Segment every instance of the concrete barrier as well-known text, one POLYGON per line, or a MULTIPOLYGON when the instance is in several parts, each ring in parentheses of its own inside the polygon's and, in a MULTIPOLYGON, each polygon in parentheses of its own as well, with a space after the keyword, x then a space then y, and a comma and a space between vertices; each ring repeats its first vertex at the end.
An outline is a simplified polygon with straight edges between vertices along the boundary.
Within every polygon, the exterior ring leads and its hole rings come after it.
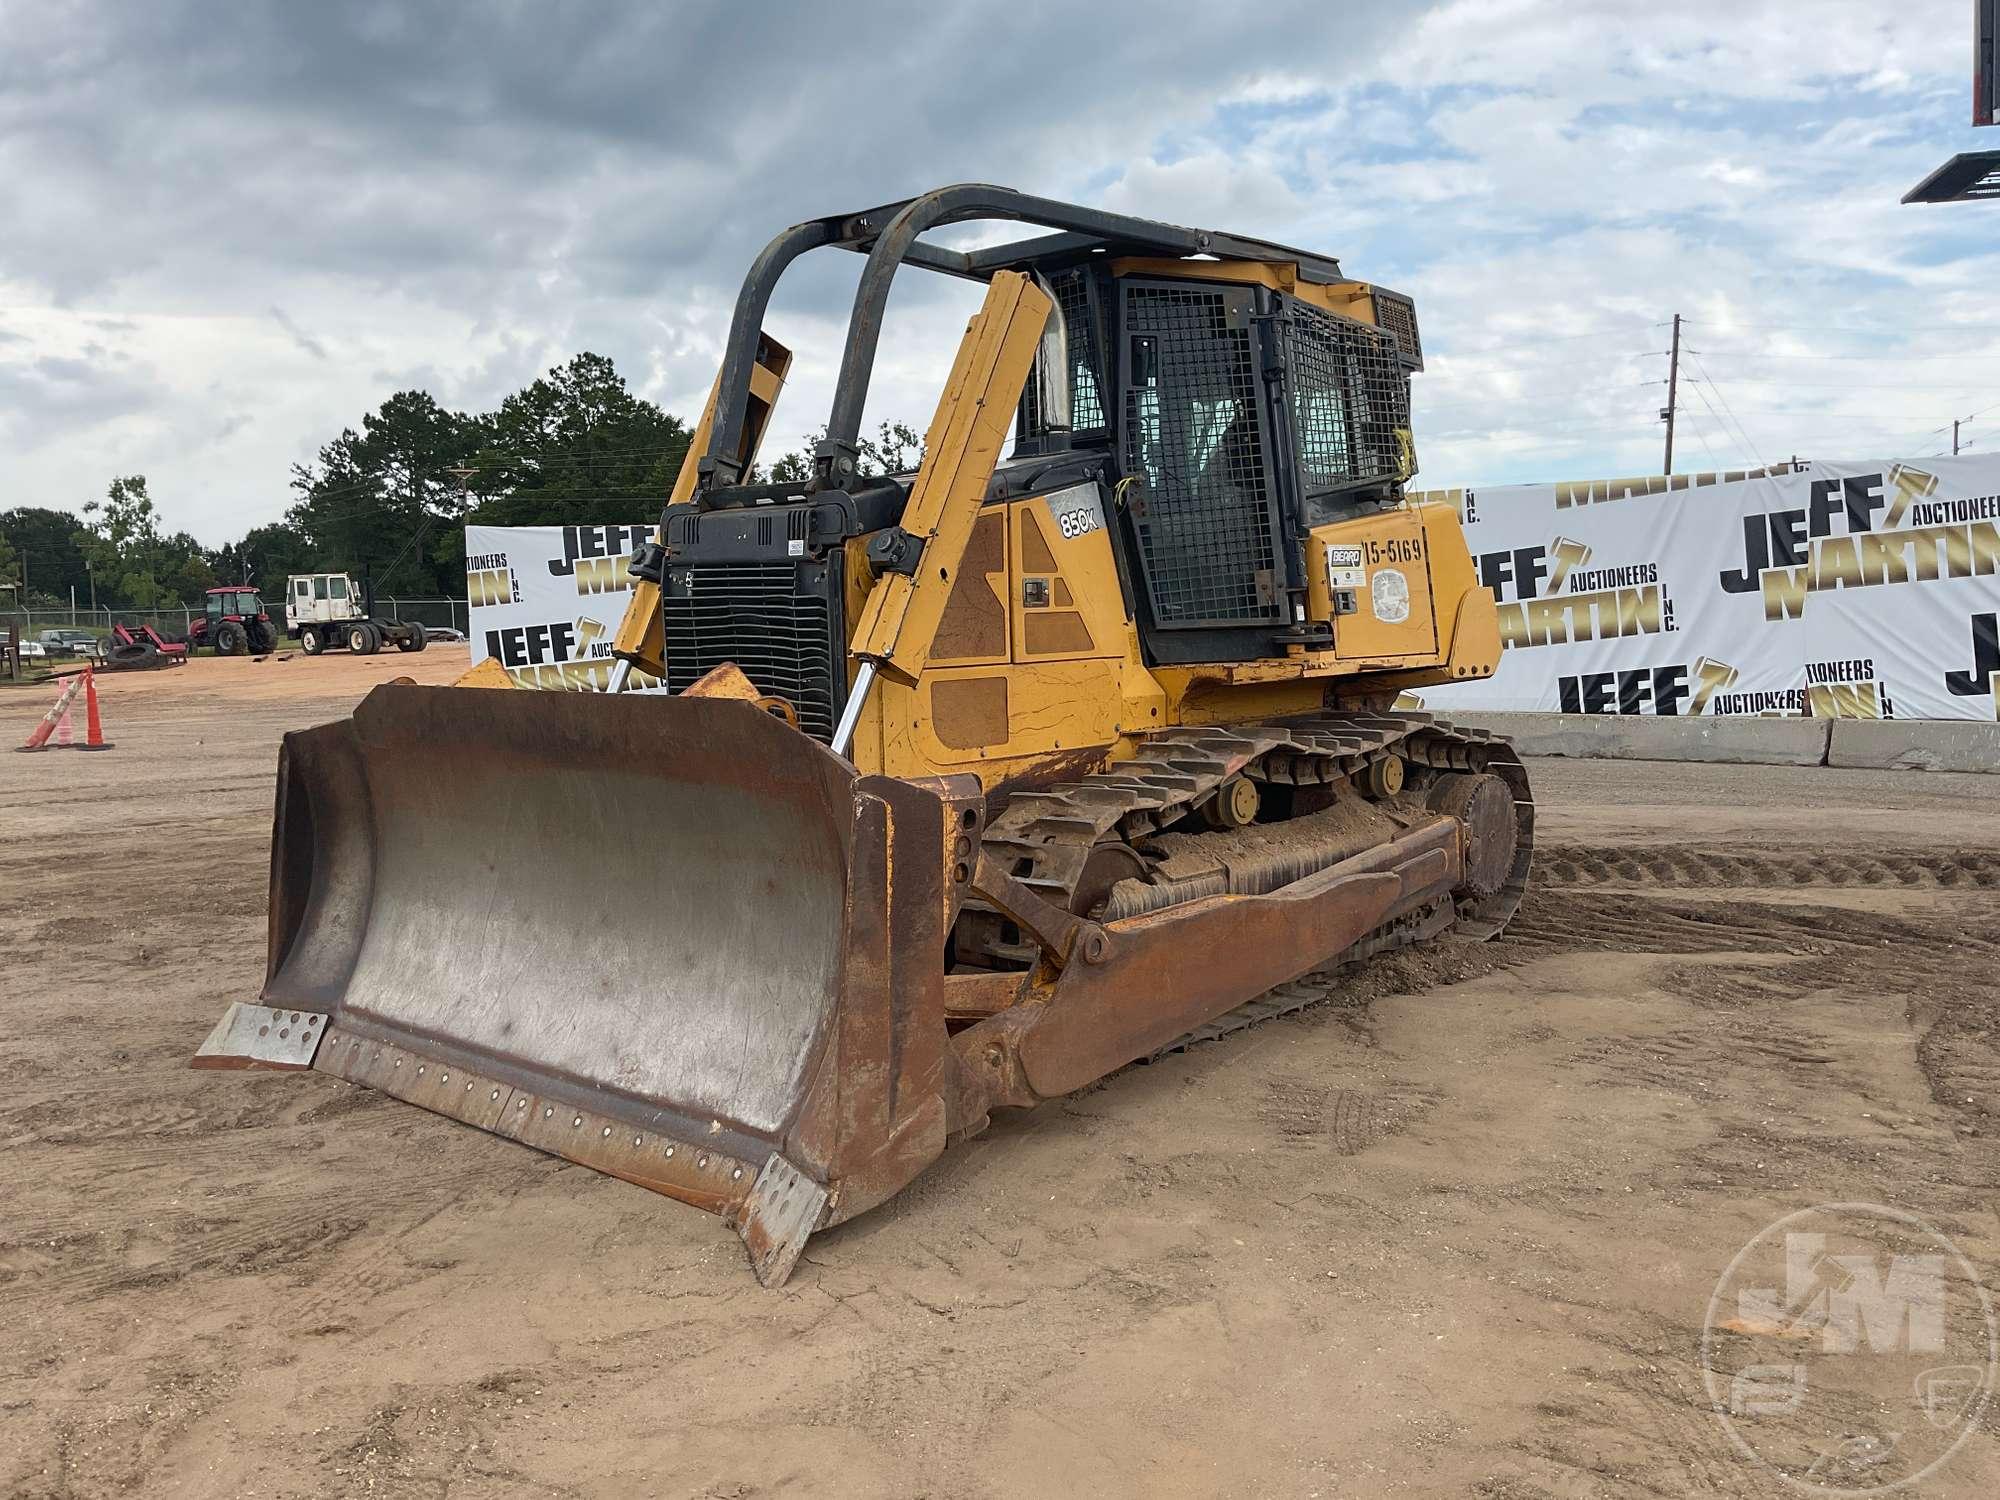
POLYGON ((1899 720, 1835 720, 1826 763, 1835 767, 2000 773, 2000 722, 1899 720))
POLYGON ((1825 764, 1832 721, 1799 718, 1577 715, 1531 712, 1468 712, 1440 710, 1440 717, 1507 736, 1522 755, 1814 766, 1825 764))

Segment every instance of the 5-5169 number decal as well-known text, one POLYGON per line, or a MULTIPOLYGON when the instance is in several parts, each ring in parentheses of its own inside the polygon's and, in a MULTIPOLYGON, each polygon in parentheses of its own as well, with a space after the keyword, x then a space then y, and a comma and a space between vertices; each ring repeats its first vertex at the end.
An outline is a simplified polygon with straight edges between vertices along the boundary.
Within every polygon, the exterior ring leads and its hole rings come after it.
POLYGON ((1424 556, 1423 537, 1419 535, 1386 539, 1369 539, 1364 542, 1367 564, 1371 567, 1381 564, 1420 562, 1424 556))

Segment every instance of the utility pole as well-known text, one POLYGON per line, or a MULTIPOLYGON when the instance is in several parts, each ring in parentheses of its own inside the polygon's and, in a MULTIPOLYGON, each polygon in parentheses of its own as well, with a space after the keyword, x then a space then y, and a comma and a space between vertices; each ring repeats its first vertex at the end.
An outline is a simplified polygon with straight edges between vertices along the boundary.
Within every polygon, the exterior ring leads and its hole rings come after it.
POLYGON ((1672 472, 1674 435, 1677 394, 1678 361, 1681 338, 1681 314, 1675 313, 1672 319, 1672 337, 1670 355, 1670 370, 1668 382, 1668 402, 1662 414, 1666 426, 1663 474, 1670 476, 1672 472))
POLYGON ((1952 426, 1953 433, 1952 452, 1954 456, 1958 456, 1960 451, 1960 429, 1961 419, 1954 419, 1952 426))

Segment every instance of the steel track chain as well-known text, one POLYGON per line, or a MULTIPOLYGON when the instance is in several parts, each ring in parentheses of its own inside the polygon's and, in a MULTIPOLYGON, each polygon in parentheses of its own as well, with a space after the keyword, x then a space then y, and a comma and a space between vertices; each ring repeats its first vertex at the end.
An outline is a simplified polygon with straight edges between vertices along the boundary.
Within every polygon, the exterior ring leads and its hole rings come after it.
MULTIPOLYGON (((1399 918, 1361 938, 1342 958, 1338 968, 1452 928, 1466 940, 1497 937, 1522 901, 1532 858, 1534 823, 1532 798, 1521 761, 1506 740, 1480 729, 1453 725, 1426 713, 1382 711, 1356 714, 1322 714, 1285 722, 1169 730, 1148 738, 1134 757, 1072 782, 1017 794, 988 826, 983 843, 1026 885, 1067 910, 1094 847, 1114 832, 1124 842, 1143 838, 1186 816, 1236 774, 1276 784, 1322 785, 1352 776, 1392 750, 1413 764, 1433 770, 1489 773, 1502 777, 1515 797, 1517 855, 1502 890, 1482 902, 1462 902, 1436 922, 1399 918)), ((1162 1055, 1298 1010, 1326 997, 1327 987, 1302 978, 1274 988, 1162 1048, 1162 1055)))

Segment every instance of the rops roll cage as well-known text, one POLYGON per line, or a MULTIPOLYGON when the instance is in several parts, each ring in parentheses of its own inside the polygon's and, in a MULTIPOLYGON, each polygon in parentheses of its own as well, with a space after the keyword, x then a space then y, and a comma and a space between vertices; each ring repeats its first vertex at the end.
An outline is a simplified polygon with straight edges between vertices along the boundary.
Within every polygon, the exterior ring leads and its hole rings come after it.
POLYGON ((843 487, 855 477, 860 454, 859 430, 890 287, 898 267, 904 264, 982 282, 1003 270, 1038 266, 1097 253, 1280 261, 1296 264, 1303 279, 1330 283, 1343 279, 1336 260, 1273 243, 1104 212, 983 184, 959 184, 860 213, 817 219, 795 225, 772 238, 750 267, 735 305, 706 455, 698 463, 697 504, 711 492, 741 483, 744 466, 738 457, 763 322, 772 291, 789 264, 808 250, 831 246, 867 255, 855 296, 826 434, 816 450, 812 491, 843 487), (922 242, 919 236, 946 225, 988 219, 1016 221, 1057 232, 996 246, 960 251, 922 242))

